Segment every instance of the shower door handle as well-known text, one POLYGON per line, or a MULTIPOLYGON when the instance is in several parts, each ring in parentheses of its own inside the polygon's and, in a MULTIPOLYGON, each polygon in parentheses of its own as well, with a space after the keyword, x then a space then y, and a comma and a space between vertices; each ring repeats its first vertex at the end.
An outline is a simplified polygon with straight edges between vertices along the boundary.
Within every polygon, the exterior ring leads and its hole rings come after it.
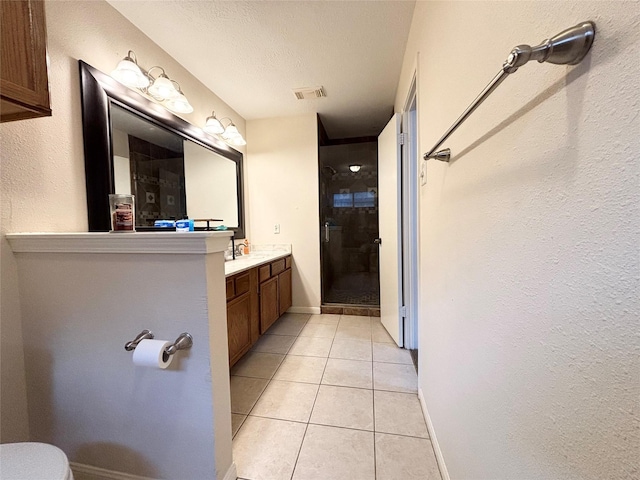
POLYGON ((324 226, 325 234, 324 241, 325 243, 329 243, 330 239, 329 232, 329 223, 327 222, 325 222, 324 226))

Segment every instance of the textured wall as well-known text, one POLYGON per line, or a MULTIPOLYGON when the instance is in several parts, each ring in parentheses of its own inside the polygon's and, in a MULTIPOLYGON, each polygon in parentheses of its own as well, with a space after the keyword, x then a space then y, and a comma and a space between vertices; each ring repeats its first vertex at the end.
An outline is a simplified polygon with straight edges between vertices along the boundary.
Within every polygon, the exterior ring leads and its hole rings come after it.
MULTIPOLYGON (((50 89, 53 117, 0 124, 1 178, 1 216, 0 233, 36 231, 86 231, 87 223, 79 77, 77 60, 82 59, 104 72, 110 72, 130 48, 134 50, 143 66, 163 65, 171 77, 178 80, 194 107, 194 112, 183 117, 194 125, 201 125, 214 108, 219 118, 230 115, 242 133, 245 127, 245 121, 107 3, 101 1, 46 1, 50 89)), ((2 347, 1 354, 2 414, 1 441, 25 440, 27 436, 26 409, 20 318, 14 258, 3 236, 1 243, 2 298, 1 317, 2 347)))
POLYGON ((245 197, 251 211, 250 239, 253 244, 272 244, 283 243, 292 244, 293 262, 293 307, 307 309, 320 307, 319 213, 318 184, 318 148, 316 115, 304 116, 247 121, 248 160, 245 171, 247 186, 245 197), (281 234, 273 234, 275 224, 280 224, 281 234))
POLYGON ((638 355, 640 208, 640 125, 638 112, 640 93, 640 2, 417 2, 395 108, 402 108, 419 53, 419 152, 427 150, 499 70, 511 47, 523 43, 536 43, 580 21, 591 19, 597 23, 597 36, 590 55, 577 67, 529 64, 510 77, 445 144, 454 151, 451 165, 429 161, 427 187, 422 187, 420 204, 421 248, 420 384, 451 479, 638 479, 640 367, 638 355))

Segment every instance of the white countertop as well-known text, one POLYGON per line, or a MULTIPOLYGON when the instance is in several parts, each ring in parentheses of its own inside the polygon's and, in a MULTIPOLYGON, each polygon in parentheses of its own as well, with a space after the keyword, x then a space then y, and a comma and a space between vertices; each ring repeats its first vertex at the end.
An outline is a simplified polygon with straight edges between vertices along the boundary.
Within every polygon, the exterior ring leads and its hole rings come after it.
POLYGON ((225 262, 225 276, 227 277, 241 272, 270 262, 287 256, 291 254, 290 246, 288 249, 270 250, 260 250, 254 251, 247 255, 236 257, 236 260, 230 260, 225 262))

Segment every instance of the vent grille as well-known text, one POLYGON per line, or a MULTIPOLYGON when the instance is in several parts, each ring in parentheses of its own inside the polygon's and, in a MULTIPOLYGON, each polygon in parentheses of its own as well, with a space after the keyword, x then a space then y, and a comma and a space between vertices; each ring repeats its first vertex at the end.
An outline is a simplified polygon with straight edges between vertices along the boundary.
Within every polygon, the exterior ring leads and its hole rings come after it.
POLYGON ((294 94, 298 100, 312 99, 317 98, 326 97, 326 93, 322 85, 317 87, 308 87, 293 89, 294 94))

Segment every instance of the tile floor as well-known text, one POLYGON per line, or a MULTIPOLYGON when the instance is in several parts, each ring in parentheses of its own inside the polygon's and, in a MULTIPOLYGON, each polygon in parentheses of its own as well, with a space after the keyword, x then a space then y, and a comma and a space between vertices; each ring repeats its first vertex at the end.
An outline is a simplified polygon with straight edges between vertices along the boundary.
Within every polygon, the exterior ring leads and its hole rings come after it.
POLYGON ((343 315, 317 315, 285 314, 269 330, 246 356, 235 365, 231 372, 231 395, 233 430, 233 454, 240 480, 442 480, 439 472, 417 395, 417 378, 409 352, 397 347, 380 322, 380 318, 343 315))

